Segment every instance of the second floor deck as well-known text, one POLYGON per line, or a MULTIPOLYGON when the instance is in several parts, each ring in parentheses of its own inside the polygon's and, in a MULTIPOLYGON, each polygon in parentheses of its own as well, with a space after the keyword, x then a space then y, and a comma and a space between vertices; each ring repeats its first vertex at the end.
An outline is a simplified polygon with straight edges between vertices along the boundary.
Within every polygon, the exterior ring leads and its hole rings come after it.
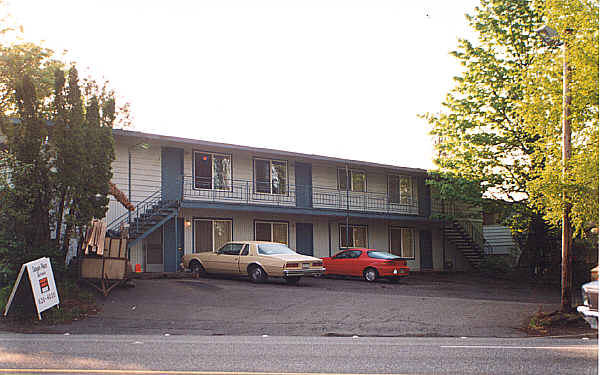
POLYGON ((375 192, 362 192, 342 190, 335 187, 330 187, 310 185, 289 185, 273 187, 270 183, 264 183, 246 180, 231 180, 221 181, 221 189, 212 189, 202 188, 203 182, 188 176, 183 176, 181 186, 180 199, 185 202, 211 202, 275 207, 325 209, 403 215, 419 215, 419 201, 411 196, 403 196, 399 194, 390 194, 375 192))

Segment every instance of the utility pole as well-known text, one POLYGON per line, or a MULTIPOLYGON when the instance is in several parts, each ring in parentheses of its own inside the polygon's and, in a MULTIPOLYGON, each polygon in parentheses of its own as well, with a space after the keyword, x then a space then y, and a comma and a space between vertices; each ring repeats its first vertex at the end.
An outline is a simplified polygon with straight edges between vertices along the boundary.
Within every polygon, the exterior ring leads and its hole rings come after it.
MULTIPOLYGON (((562 229, 562 252, 561 275, 561 312, 569 312, 572 308, 572 231, 570 219, 571 204, 568 200, 567 192, 563 189, 562 197, 564 206, 563 210, 562 229)), ((563 162, 563 168, 562 172, 564 185, 568 182, 568 166, 571 156, 571 131, 570 108, 571 101, 570 86, 570 82, 571 70, 568 59, 568 40, 565 39, 562 44, 563 60, 563 91, 562 112, 563 152, 562 156, 563 162)), ((569 33, 573 31, 567 29, 566 32, 569 33)))
POLYGON ((562 151, 562 178, 563 188, 562 197, 563 203, 562 236, 561 289, 561 312, 570 312, 572 309, 572 230, 570 220, 571 205, 568 200, 568 196, 565 187, 569 180, 568 173, 568 166, 571 155, 571 134, 570 111, 571 98, 570 89, 570 81, 571 69, 568 60, 568 35, 573 34, 573 29, 569 28, 565 29, 566 37, 562 41, 557 31, 549 26, 545 25, 536 30, 547 45, 554 46, 562 46, 563 60, 563 90, 562 113, 562 136, 563 140, 562 151))

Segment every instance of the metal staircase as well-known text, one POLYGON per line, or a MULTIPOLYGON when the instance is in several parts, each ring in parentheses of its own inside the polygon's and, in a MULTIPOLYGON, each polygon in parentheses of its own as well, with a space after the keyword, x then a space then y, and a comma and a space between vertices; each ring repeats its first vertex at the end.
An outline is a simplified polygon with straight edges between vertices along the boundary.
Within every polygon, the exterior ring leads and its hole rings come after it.
POLYGON ((159 190, 148 197, 137 205, 134 211, 125 213, 114 220, 107 226, 107 232, 112 236, 120 236, 123 229, 129 227, 129 239, 128 246, 131 247, 139 241, 149 235, 169 220, 177 215, 178 211, 178 201, 162 200, 162 192, 159 190))
POLYGON ((487 246, 486 242, 482 234, 471 221, 451 219, 444 223, 442 228, 445 236, 448 240, 456 246, 457 250, 460 250, 465 258, 473 268, 478 269, 483 259, 487 246))
POLYGON ((478 269, 482 262, 485 254, 489 254, 492 249, 490 244, 484 239, 482 226, 478 224, 477 220, 478 216, 477 210, 473 210, 473 207, 458 201, 437 199, 432 202, 432 214, 442 220, 442 230, 446 239, 451 243, 455 245, 456 249, 460 251, 468 262, 473 268, 478 269))

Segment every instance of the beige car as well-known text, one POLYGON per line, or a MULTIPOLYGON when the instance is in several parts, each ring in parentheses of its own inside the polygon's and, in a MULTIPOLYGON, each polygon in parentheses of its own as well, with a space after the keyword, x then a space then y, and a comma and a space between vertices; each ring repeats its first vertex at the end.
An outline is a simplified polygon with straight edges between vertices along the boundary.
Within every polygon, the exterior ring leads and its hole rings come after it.
POLYGON ((215 252, 205 252, 189 254, 182 257, 182 266, 197 274, 207 273, 212 274, 243 275, 248 275, 252 282, 263 282, 269 277, 282 277, 290 284, 296 284, 302 276, 321 275, 325 270, 321 259, 299 254, 289 248, 283 244, 271 242, 253 241, 233 241, 225 244, 222 248, 215 252))

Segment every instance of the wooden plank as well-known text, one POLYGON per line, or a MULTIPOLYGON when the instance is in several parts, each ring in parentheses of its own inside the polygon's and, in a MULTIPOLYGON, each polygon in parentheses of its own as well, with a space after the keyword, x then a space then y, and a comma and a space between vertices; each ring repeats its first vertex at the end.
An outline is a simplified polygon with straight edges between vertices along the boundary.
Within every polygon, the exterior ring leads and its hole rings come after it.
POLYGON ((127 258, 127 239, 123 239, 120 239, 120 249, 118 257, 121 258, 127 258))
POLYGON ((111 256, 110 253, 110 238, 106 237, 105 238, 104 242, 105 254, 103 255, 107 256, 111 256))
POLYGON ((126 275, 126 259, 116 259, 113 258, 109 259, 104 259, 105 264, 104 265, 104 279, 113 280, 123 280, 126 275))
POLYGON ((102 278, 102 269, 103 259, 94 257, 83 257, 81 260, 81 277, 83 278, 98 279, 102 278))

